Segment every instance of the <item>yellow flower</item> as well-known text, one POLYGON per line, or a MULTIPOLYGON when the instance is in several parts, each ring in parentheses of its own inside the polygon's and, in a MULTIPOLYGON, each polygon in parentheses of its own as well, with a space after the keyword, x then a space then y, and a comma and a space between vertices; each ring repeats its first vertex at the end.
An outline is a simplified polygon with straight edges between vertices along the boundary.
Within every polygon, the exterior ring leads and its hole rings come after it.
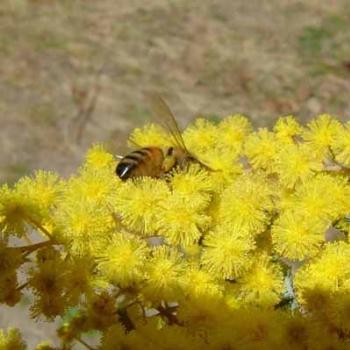
POLYGON ((35 350, 55 350, 55 348, 51 343, 50 341, 44 341, 40 342, 40 343, 36 345, 35 350))
POLYGON ((309 341, 311 328, 314 327, 309 320, 298 313, 293 314, 295 315, 286 315, 285 319, 283 320, 282 337, 284 345, 284 349, 291 350, 297 350, 304 349, 308 348, 308 343, 309 341))
POLYGON ((166 183, 160 180, 145 177, 134 181, 125 181, 118 189, 113 205, 114 210, 121 219, 123 224, 130 230, 145 235, 155 235, 159 227, 157 220, 161 202, 167 199, 170 195, 170 191, 166 183))
POLYGON ((1 232, 7 236, 11 234, 21 236, 26 232, 26 218, 28 214, 28 210, 31 213, 35 213, 35 209, 28 208, 24 198, 20 196, 14 191, 10 189, 7 185, 3 185, 0 189, 0 224, 1 232))
POLYGON ((273 172, 274 168, 274 162, 278 153, 280 146, 276 138, 276 135, 264 128, 257 130, 257 132, 250 134, 246 140, 244 152, 253 168, 256 169, 266 169, 267 172, 273 172))
POLYGON ((100 272, 105 275, 109 281, 123 287, 136 283, 143 277, 143 267, 146 261, 146 258, 149 251, 145 242, 138 238, 129 236, 126 234, 114 233, 107 247, 101 253, 99 260, 98 258, 100 272))
POLYGON ((243 309, 237 312, 237 319, 235 323, 237 331, 240 335, 239 340, 240 348, 249 350, 262 349, 260 350, 280 349, 284 349, 284 346, 281 346, 282 316, 280 313, 271 309, 261 309, 252 307, 247 309, 243 309))
POLYGON ((283 145, 277 155, 275 168, 283 187, 292 188, 300 181, 304 181, 314 175, 316 171, 320 171, 323 169, 323 165, 321 161, 314 156, 311 146, 291 143, 283 145))
POLYGON ((333 221, 343 217, 350 212, 350 187, 346 178, 339 176, 335 177, 327 174, 317 174, 317 176, 311 178, 303 184, 297 187, 294 196, 294 200, 290 203, 306 216, 318 218, 325 220, 333 221))
POLYGON ((239 230, 231 229, 227 226, 219 227, 219 230, 210 233, 204 238, 204 247, 201 260, 204 268, 206 269, 215 276, 225 279, 234 279, 243 273, 242 272, 248 268, 250 264, 250 253, 254 248, 254 241, 247 236, 242 236, 239 230))
POLYGON ((179 305, 177 315, 181 322, 189 329, 192 334, 198 334, 205 338, 206 338, 208 332, 212 331, 215 326, 220 325, 224 325, 226 320, 230 315, 227 311, 228 309, 223 298, 205 294, 201 294, 196 298, 184 299, 179 305))
POLYGON ((138 146, 136 147, 158 146, 156 147, 174 146, 172 142, 170 137, 165 130, 158 125, 152 124, 147 124, 142 128, 135 128, 129 137, 129 145, 133 147, 138 146))
POLYGON ((205 210, 209 204, 207 198, 196 195, 191 197, 189 196, 185 196, 181 193, 174 192, 161 202, 161 208, 158 208, 157 219, 159 226, 158 233, 164 236, 170 244, 176 244, 189 245, 199 240, 202 234, 209 225, 211 221, 205 210))
POLYGON ((290 116, 281 117, 278 119, 273 129, 278 140, 282 141, 284 143, 294 143, 297 136, 300 136, 303 130, 302 126, 296 121, 294 116, 288 115, 290 116))
POLYGON ((284 286, 283 275, 280 267, 276 263, 272 263, 269 257, 264 254, 260 255, 256 256, 252 259, 254 261, 252 267, 245 273, 242 276, 238 281, 239 295, 243 302, 259 306, 273 306, 279 302, 284 286))
POLYGON ((84 168, 79 175, 71 178, 67 181, 63 195, 64 198, 71 198, 77 201, 81 201, 93 203, 101 205, 106 205, 112 202, 113 198, 117 196, 117 191, 122 183, 118 177, 114 175, 114 172, 105 171, 101 171, 101 169, 84 168))
POLYGON ((346 334, 350 332, 350 295, 348 291, 344 292, 338 292, 332 295, 331 298, 329 308, 327 314, 337 328, 346 334))
POLYGON ((196 154, 201 154, 201 152, 206 150, 211 149, 215 146, 217 138, 217 127, 212 123, 207 120, 198 117, 193 125, 188 126, 184 132, 183 137, 186 145, 188 149, 196 154))
POLYGON ((97 251, 107 244, 109 236, 110 236, 115 228, 116 224, 109 209, 94 203, 73 200, 69 198, 67 198, 60 203, 54 219, 57 230, 55 233, 59 239, 61 241, 70 248, 70 252, 74 254, 96 254, 97 251))
POLYGON ((108 153, 105 149, 103 145, 97 144, 96 144, 89 149, 86 155, 86 160, 84 166, 86 168, 91 170, 93 169, 97 170, 108 169, 112 169, 115 167, 115 163, 116 163, 112 154, 108 153))
POLYGON ((311 256, 314 256, 319 250, 322 242, 324 242, 324 234, 330 223, 315 217, 306 217, 299 212, 286 211, 276 220, 272 227, 272 235, 274 247, 277 253, 292 260, 302 260, 311 256))
POLYGON ((339 130, 337 134, 332 140, 332 144, 331 146, 334 153, 337 161, 348 167, 350 167, 350 122, 348 122, 344 127, 339 130))
POLYGON ((350 292, 350 274, 349 270, 350 260, 350 244, 343 242, 336 242, 334 243, 328 243, 320 256, 297 271, 294 282, 299 298, 299 302, 305 302, 304 295, 306 292, 314 290, 322 290, 330 295, 335 292, 338 291, 350 292))
POLYGON ((18 194, 20 196, 26 197, 27 201, 38 207, 37 211, 43 216, 48 215, 48 211, 55 205, 58 198, 62 190, 62 185, 57 174, 50 172, 41 171, 37 171, 33 177, 25 177, 19 180, 15 186, 15 190, 18 194))
POLYGON ((203 295, 215 297, 222 295, 223 288, 213 276, 209 272, 202 269, 196 264, 194 264, 189 266, 181 277, 181 281, 183 290, 185 297, 193 298, 197 298, 203 295))
POLYGON ((152 247, 152 256, 145 267, 145 274, 146 284, 141 292, 147 300, 155 301, 164 300, 173 301, 178 297, 181 290, 181 287, 179 278, 183 272, 185 267, 182 257, 176 250, 166 246, 152 247))
POLYGON ((244 140, 251 132, 252 128, 251 124, 247 118, 241 115, 231 115, 221 120, 218 126, 217 135, 217 142, 218 146, 222 151, 227 152, 233 151, 237 153, 237 154, 241 152, 244 140))
POLYGON ((333 143, 334 138, 338 135, 339 132, 342 127, 339 121, 338 121, 331 116, 327 114, 323 114, 314 119, 308 124, 308 128, 304 130, 302 137, 313 149, 315 153, 320 155, 324 157, 329 153, 329 148, 333 143))
POLYGON ((9 328, 7 331, 7 335, 1 328, 0 331, 0 349, 3 350, 25 350, 26 346, 24 342, 18 329, 13 328, 9 328))
POLYGON ((197 164, 193 164, 188 167, 187 172, 181 171, 176 171, 172 172, 168 179, 169 179, 172 189, 175 191, 191 198, 198 197, 198 201, 210 201, 211 197, 214 187, 212 180, 209 175, 207 171, 197 164))
POLYGON ((239 155, 236 151, 230 152, 223 152, 218 148, 214 149, 210 149, 202 151, 198 151, 196 155, 201 162, 210 167, 210 174, 214 176, 221 176, 226 182, 230 180, 239 174, 241 174, 243 170, 243 166, 239 159, 239 155))
POLYGON ((241 176, 237 177, 235 181, 223 191, 218 212, 219 222, 227 223, 235 228, 236 231, 246 234, 254 235, 258 234, 264 230, 270 218, 269 213, 273 208, 272 197, 272 190, 269 185, 263 174, 250 175, 246 174, 242 174, 241 176))
POLYGON ((20 236, 26 232, 26 224, 31 224, 33 221, 41 223, 48 219, 58 199, 62 188, 57 175, 51 172, 37 171, 34 177, 24 177, 15 185, 14 189, 10 189, 7 185, 0 186, 0 227, 4 233, 13 234, 20 236))
POLYGON ((64 287, 66 283, 66 278, 64 260, 57 254, 53 258, 44 261, 40 261, 35 268, 30 271, 29 283, 35 294, 35 300, 31 307, 31 313, 34 318, 44 315, 49 319, 52 319, 58 315, 62 314, 67 306, 63 293, 64 287))

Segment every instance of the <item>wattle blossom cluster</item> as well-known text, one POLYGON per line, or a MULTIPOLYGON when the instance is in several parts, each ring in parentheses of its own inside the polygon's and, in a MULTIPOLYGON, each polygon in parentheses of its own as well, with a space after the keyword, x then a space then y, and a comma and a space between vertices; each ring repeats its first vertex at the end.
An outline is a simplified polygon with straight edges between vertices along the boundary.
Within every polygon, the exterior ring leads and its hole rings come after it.
MULTIPOLYGON (((60 343, 46 342, 37 345, 36 350, 71 350, 79 343, 89 349, 109 350, 126 349, 303 349, 307 350, 346 349, 350 348, 350 246, 348 239, 350 228, 350 123, 343 124, 328 115, 320 115, 304 127, 291 116, 280 118, 272 129, 253 130, 249 120, 240 115, 232 115, 215 124, 199 118, 182 133, 189 150, 212 170, 195 163, 184 169, 175 169, 160 178, 139 178, 122 181, 115 175, 116 159, 99 144, 91 148, 78 172, 67 180, 51 172, 39 171, 32 176, 22 178, 13 186, 3 185, 0 189, 0 302, 11 306, 17 304, 25 292, 32 294, 31 315, 51 320, 60 317, 64 320, 57 331, 60 343), (93 346, 86 343, 85 334, 93 330, 99 335, 99 345, 93 346), (40 239, 31 242, 34 230, 40 239)), ((156 125, 148 125, 131 133, 130 142, 145 146, 170 146, 166 132, 156 125)), ((0 330, 0 350, 18 350, 27 348, 18 330, 0 330)))

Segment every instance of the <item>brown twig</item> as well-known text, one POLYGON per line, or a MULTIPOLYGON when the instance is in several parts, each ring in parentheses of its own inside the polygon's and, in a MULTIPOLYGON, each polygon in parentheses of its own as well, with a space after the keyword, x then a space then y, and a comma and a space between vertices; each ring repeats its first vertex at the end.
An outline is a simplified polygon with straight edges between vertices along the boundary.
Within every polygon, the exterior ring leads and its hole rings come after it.
POLYGON ((29 285, 29 282, 28 281, 24 283, 15 289, 17 290, 18 291, 19 291, 23 289, 29 285))
POLYGON ((48 230, 43 227, 40 223, 33 218, 27 215, 26 218, 27 221, 31 224, 37 228, 42 232, 51 240, 53 240, 52 235, 48 230))
POLYGON ((76 337, 75 339, 80 343, 86 347, 87 349, 92 350, 97 350, 91 346, 85 342, 85 341, 80 338, 76 337))
POLYGON ((38 249, 44 247, 48 246, 54 243, 50 240, 47 241, 45 241, 33 244, 30 245, 17 247, 13 247, 13 249, 19 250, 27 255, 38 249))

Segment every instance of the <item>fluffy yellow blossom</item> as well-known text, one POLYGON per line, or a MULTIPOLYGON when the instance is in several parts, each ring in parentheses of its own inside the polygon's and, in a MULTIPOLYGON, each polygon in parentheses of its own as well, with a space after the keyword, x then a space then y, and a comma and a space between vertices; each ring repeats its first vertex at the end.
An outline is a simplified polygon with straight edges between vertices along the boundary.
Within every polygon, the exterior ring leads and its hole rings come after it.
POLYGON ((327 174, 319 174, 297 187, 294 195, 294 199, 291 203, 298 211, 303 213, 306 216, 332 221, 343 217, 350 212, 350 186, 346 178, 342 176, 335 177, 327 174))
POLYGON ((263 231, 270 219, 269 212, 273 209, 272 194, 272 190, 269 184, 263 174, 251 175, 242 174, 229 186, 222 192, 218 215, 219 217, 219 222, 227 223, 242 233, 255 235, 263 231))
POLYGON ((231 115, 221 120, 218 126, 217 135, 217 147, 226 152, 229 153, 233 152, 240 153, 242 149, 243 143, 245 139, 251 132, 252 128, 251 124, 247 118, 241 115, 231 115))
POLYGON ((145 177, 134 181, 128 181, 122 184, 119 188, 113 204, 113 207, 116 213, 121 219, 123 224, 132 231, 147 235, 154 235, 157 231, 159 227, 159 223, 157 221, 157 216, 159 212, 161 202, 167 199, 170 195, 170 191, 166 183, 160 180, 148 178, 145 177))
POLYGON ((129 137, 129 142, 130 146, 137 147, 157 146, 158 147, 173 146, 171 138, 165 130, 159 126, 154 124, 148 124, 141 128, 137 128, 133 131, 129 137))
POLYGON ((35 296, 34 302, 31 306, 31 313, 34 319, 42 315, 43 315, 52 320, 55 316, 62 314, 67 306, 63 293, 66 279, 64 265, 60 259, 53 259, 41 263, 38 268, 30 270, 30 275, 29 282, 35 296))
POLYGON ((25 350, 26 348, 25 344, 18 329, 13 328, 9 328, 5 333, 1 328, 0 331, 0 349, 3 350, 25 350))
MULTIPOLYGON (((61 179, 54 173, 41 171, 21 179, 11 187, 6 185, 0 186, 0 304, 16 305, 28 290, 33 295, 29 307, 32 318, 63 319, 58 331, 62 349, 73 349, 81 343, 87 348, 93 348, 85 334, 97 330, 101 335, 100 350, 184 349, 307 350, 348 349, 350 340, 350 248, 347 238, 350 228, 350 187, 348 166, 350 162, 349 123, 344 125, 327 115, 320 116, 304 127, 291 116, 280 118, 272 130, 262 129, 253 132, 248 119, 239 115, 232 115, 215 124, 203 119, 198 120, 186 129, 183 136, 188 149, 207 167, 195 162, 182 169, 175 168, 159 178, 143 177, 121 181, 115 174, 116 159, 100 145, 92 146, 82 166, 69 179, 61 179), (330 232, 336 232, 338 240, 331 238, 330 232)), ((151 146, 168 147, 175 141, 167 131, 155 124, 133 131, 129 141, 136 147, 151 146)), ((24 345, 17 331, 0 332, 0 350, 24 350, 24 345)), ((40 350, 55 350, 56 346, 42 343, 32 347, 40 350)))
POLYGON ((177 325, 173 325, 170 327, 163 327, 160 331, 158 330, 153 331, 153 335, 151 343, 154 349, 172 349, 195 350, 200 350, 206 347, 205 341, 201 337, 194 335, 190 334, 186 328, 177 325), (160 334, 160 337, 157 335, 160 334))
POLYGON ((299 302, 305 302, 304 294, 310 290, 320 290, 332 295, 333 292, 342 291, 349 293, 350 289, 350 274, 349 270, 350 258, 350 244, 343 242, 336 242, 334 243, 328 243, 322 253, 318 257, 301 268, 297 273, 295 277, 295 284, 299 297, 299 302))
POLYGON ((53 347, 50 341, 44 341, 40 342, 40 343, 36 345, 35 350, 56 350, 54 346, 53 347))
POLYGON ((23 198, 20 197, 12 190, 6 185, 3 185, 0 189, 0 222, 1 232, 6 235, 12 234, 19 235, 23 235, 25 231, 26 220, 25 220, 28 210, 30 213, 30 208, 27 208, 26 204, 23 198))
POLYGON ((112 154, 106 151, 103 145, 99 144, 96 144, 89 149, 86 155, 86 160, 84 166, 85 167, 89 169, 94 169, 98 170, 105 169, 113 169, 115 166, 115 160, 112 154))
POLYGON ((272 227, 272 235, 274 247, 277 253, 292 260, 302 260, 311 256, 314 256, 319 251, 321 244, 325 240, 324 236, 329 224, 329 223, 319 219, 316 217, 309 217, 302 215, 299 211, 295 212, 291 211, 286 211, 276 220, 272 227))
POLYGON ((42 216, 44 217, 48 215, 48 211, 52 209, 52 207, 55 203, 59 195, 62 190, 62 185, 57 174, 50 172, 41 171, 37 171, 33 177, 24 177, 18 181, 15 187, 16 193, 20 196, 26 197, 26 201, 30 202, 34 205, 38 207, 37 211, 40 211, 42 216))
POLYGON ((335 293, 330 297, 330 301, 329 306, 327 309, 327 315, 331 321, 334 326, 342 332, 346 333, 346 334, 350 332, 350 295, 348 291, 344 292, 339 292, 335 293))
POLYGON ((183 135, 184 140, 187 148, 196 154, 201 154, 203 151, 211 149, 216 146, 217 138, 217 126, 205 119, 200 118, 196 119, 195 123, 187 127, 183 135))
POLYGON ((341 126, 340 122, 331 116, 327 114, 323 114, 312 120, 307 126, 302 135, 303 139, 313 148, 314 153, 326 157, 329 151, 329 147, 333 144, 333 140, 335 136, 340 132, 341 126))
POLYGON ((151 257, 145 267, 145 274, 146 284, 141 292, 145 297, 146 299, 154 301, 163 299, 172 301, 178 296, 181 289, 180 279, 179 278, 185 269, 185 265, 181 258, 181 254, 174 249, 164 246, 159 246, 152 249, 151 257))
POLYGON ((271 132, 264 128, 262 128, 256 132, 249 135, 246 140, 245 144, 244 153, 248 158, 249 162, 254 169, 263 169, 269 172, 273 172, 274 168, 274 162, 279 151, 280 145, 276 138, 275 134, 271 132))
POLYGON ((240 160, 238 152, 232 152, 227 155, 218 148, 215 149, 210 149, 197 153, 198 159, 206 165, 210 167, 211 171, 208 171, 213 175, 222 177, 226 181, 230 181, 234 177, 243 172, 243 166, 240 160))
POLYGON ((86 167, 78 176, 69 179, 64 190, 64 197, 72 200, 93 203, 106 206, 112 203, 117 194, 117 190, 121 185, 121 181, 117 176, 113 176, 112 173, 86 167))
POLYGON ((107 329, 103 336, 101 349, 106 350, 120 350, 124 349, 131 348, 132 342, 130 341, 130 337, 126 336, 124 327, 119 323, 118 323, 114 325, 113 325, 107 329))
POLYGON ((174 192, 161 202, 161 208, 158 208, 157 219, 159 226, 158 233, 162 235, 172 244, 178 244, 189 245, 197 242, 203 233, 209 226, 211 222, 209 215, 205 211, 208 205, 207 197, 198 196, 198 194, 191 197, 189 196, 185 196, 180 192, 174 192))
POLYGON ((202 294, 195 298, 184 300, 179 306, 177 315, 179 319, 186 327, 190 329, 192 334, 200 334, 205 340, 208 336, 208 329, 213 329, 214 325, 224 324, 230 316, 227 306, 223 298, 219 297, 214 297, 211 295, 202 294))
POLYGON ((336 158, 336 160, 345 166, 350 167, 350 122, 348 122, 345 126, 338 131, 337 136, 332 139, 332 143, 331 146, 336 158))
POLYGON ((242 275, 238 282, 239 296, 243 301, 245 303, 262 306, 272 306, 278 303, 282 294, 284 287, 284 278, 280 266, 275 263, 271 262, 271 260, 266 254, 262 254, 253 258, 254 263, 248 271, 242 275))
POLYGON ((204 169, 198 164, 194 164, 189 166, 186 172, 182 171, 175 171, 170 174, 169 179, 172 189, 176 192, 180 193, 185 196, 192 198, 198 196, 198 199, 193 201, 210 201, 211 197, 211 194, 214 190, 214 185, 212 179, 208 175, 208 171, 204 169))
POLYGON ((278 140, 283 142, 284 143, 293 143, 296 141, 296 137, 300 136, 303 130, 302 126, 297 122, 294 116, 288 115, 290 116, 281 117, 278 119, 273 129, 278 140))
POLYGON ((59 204, 59 211, 58 211, 54 220, 57 227, 56 236, 71 248, 71 253, 78 254, 93 254, 107 244, 109 236, 111 235, 116 226, 116 224, 110 211, 108 208, 101 206, 97 203, 78 201, 74 199, 67 198, 59 204))
POLYGON ((185 296, 191 298, 197 298, 203 295, 212 296, 214 297, 222 294, 223 289, 222 285, 220 285, 218 280, 213 277, 209 272, 202 269, 196 264, 194 264, 188 267, 185 272, 181 279, 182 286, 185 296))
POLYGON ((296 313, 287 316, 282 322, 282 326, 283 326, 281 330, 282 334, 282 340, 284 345, 284 349, 291 350, 297 350, 305 348, 306 349, 308 345, 311 330, 313 325, 304 317, 300 313, 296 313))
POLYGON ((143 276, 143 267, 146 262, 148 251, 145 241, 135 237, 130 237, 125 234, 118 233, 114 233, 106 248, 101 252, 101 256, 99 259, 99 268, 102 274, 110 281, 117 284, 119 286, 124 287, 138 282, 143 276))
POLYGON ((269 309, 265 309, 261 310, 257 308, 248 308, 250 309, 235 311, 237 312, 235 325, 238 333, 240 334, 238 341, 240 348, 250 350, 258 349, 265 350, 284 348, 281 343, 282 318, 280 313, 269 309))
POLYGON ((240 275, 245 270, 249 267, 251 255, 250 253, 254 248, 254 241, 249 236, 241 235, 239 230, 227 226, 223 226, 218 230, 210 233, 205 237, 203 245, 206 247, 203 249, 202 260, 203 267, 216 276, 226 279, 233 279, 240 275))
POLYGON ((61 190, 61 184, 59 183, 58 176, 51 172, 38 171, 34 177, 25 177, 19 180, 19 181, 12 190, 7 185, 3 185, 0 189, 0 227, 4 233, 22 235, 26 230, 26 225, 36 223, 41 223, 48 218, 59 195, 61 190))
POLYGON ((324 168, 322 162, 316 158, 310 146, 303 144, 288 143, 281 147, 276 158, 275 168, 282 185, 288 188, 293 188, 298 182, 302 182, 313 176, 316 171, 320 171, 324 168))

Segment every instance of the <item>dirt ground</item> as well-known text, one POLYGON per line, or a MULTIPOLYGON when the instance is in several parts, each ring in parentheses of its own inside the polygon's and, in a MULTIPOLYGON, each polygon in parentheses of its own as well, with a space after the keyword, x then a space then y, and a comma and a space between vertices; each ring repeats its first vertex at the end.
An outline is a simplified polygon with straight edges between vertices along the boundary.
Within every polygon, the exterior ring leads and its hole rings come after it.
MULTIPOLYGON (((182 125, 198 114, 216 118, 235 113, 241 113, 250 117, 256 126, 270 126, 279 115, 295 114, 305 121, 320 113, 334 114, 344 121, 350 119, 350 4, 348 0, 262 0, 152 0, 1 0, 0 8, 0 182, 13 182, 21 176, 39 168, 55 170, 67 177, 79 165, 86 151, 93 142, 105 142, 114 153, 125 153, 125 137, 134 126, 140 126, 150 115, 148 96, 150 92, 159 92, 165 95, 182 125)), ((37 340, 53 334, 51 325, 39 325, 25 321, 18 308, 13 311, 0 306, 0 327, 20 325, 32 349, 37 340)))

